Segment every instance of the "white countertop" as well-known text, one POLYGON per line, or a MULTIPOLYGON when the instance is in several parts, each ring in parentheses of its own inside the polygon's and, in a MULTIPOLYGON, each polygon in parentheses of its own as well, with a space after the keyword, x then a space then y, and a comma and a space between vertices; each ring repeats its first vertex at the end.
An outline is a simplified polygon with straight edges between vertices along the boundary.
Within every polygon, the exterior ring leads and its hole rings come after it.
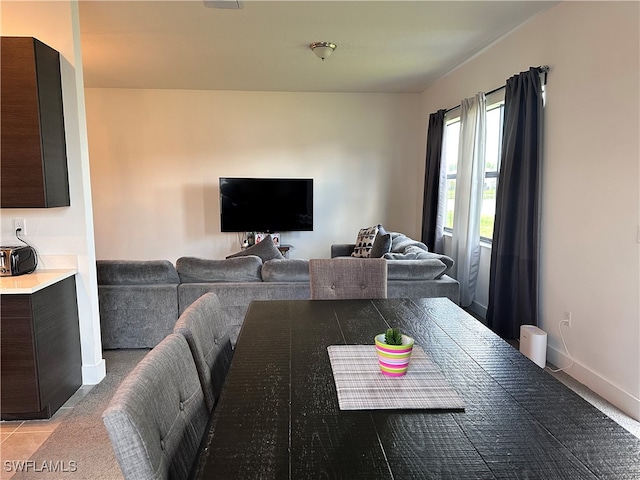
POLYGON ((33 273, 16 276, 8 276, 0 277, 0 294, 31 294, 67 278, 77 273, 77 269, 64 268, 66 269, 49 269, 37 270, 33 273))

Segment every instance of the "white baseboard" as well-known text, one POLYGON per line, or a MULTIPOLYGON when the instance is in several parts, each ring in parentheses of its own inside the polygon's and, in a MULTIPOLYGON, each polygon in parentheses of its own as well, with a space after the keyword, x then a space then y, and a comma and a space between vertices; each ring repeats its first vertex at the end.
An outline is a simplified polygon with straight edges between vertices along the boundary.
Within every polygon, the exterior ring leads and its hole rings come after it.
MULTIPOLYGON (((578 381, 634 419, 640 422, 640 400, 590 369, 579 362, 574 360, 573 366, 563 371, 578 381)), ((560 351, 548 345, 547 352, 547 361, 561 369, 565 366, 571 364, 571 360, 564 352, 560 351)))
POLYGON ((94 385, 100 383, 106 376, 106 363, 104 359, 101 359, 100 362, 94 365, 82 365, 82 381, 83 385, 94 385))
MULTIPOLYGON (((640 399, 627 392, 579 362, 574 361, 574 364, 564 372, 628 415, 635 420, 640 421, 640 399)), ((547 346, 547 362, 561 368, 571 363, 571 359, 565 353, 550 346, 547 346)), ((487 307, 474 301, 467 309, 486 319, 487 307)))
POLYGON ((487 307, 478 303, 474 301, 468 308, 473 312, 478 315, 485 319, 486 319, 487 307))

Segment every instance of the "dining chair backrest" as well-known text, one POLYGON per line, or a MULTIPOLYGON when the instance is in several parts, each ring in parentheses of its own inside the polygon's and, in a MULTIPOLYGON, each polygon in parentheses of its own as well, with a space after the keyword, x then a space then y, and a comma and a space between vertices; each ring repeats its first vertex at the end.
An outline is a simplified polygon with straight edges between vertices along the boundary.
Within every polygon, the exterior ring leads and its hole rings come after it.
POLYGON ((387 298, 387 260, 380 258, 334 258, 330 259, 309 259, 311 299, 360 299, 387 298))
POLYGON ((224 313, 218 297, 215 293, 211 292, 200 297, 185 310, 178 320, 174 328, 174 333, 181 333, 186 339, 193 356, 198 374, 203 390, 208 410, 213 409, 221 392, 232 357, 233 353, 230 339, 223 320, 224 313))
POLYGON ((126 480, 186 478, 189 474, 207 425, 209 414, 190 349, 184 337, 177 334, 170 334, 148 353, 123 381, 102 416, 117 459, 126 480))

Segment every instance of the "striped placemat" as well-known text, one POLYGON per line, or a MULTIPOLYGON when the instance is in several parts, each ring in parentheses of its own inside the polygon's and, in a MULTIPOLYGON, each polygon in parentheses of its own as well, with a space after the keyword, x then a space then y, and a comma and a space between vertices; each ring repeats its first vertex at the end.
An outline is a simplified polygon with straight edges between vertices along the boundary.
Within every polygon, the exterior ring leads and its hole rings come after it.
POLYGON ((464 402, 444 377, 436 364, 431 361, 420 346, 414 346, 408 371, 405 376, 396 378, 384 376, 380 371, 374 345, 334 345, 327 347, 337 391, 340 410, 405 409, 437 409, 460 410, 465 408, 464 402))

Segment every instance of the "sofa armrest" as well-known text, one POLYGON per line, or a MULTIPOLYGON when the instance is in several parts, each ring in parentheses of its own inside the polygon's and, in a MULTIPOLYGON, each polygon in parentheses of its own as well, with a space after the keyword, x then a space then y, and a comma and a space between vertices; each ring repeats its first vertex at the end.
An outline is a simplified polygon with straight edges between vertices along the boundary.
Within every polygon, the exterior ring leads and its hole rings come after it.
POLYGON ((355 244, 332 244, 331 247, 331 258, 348 256, 352 256, 351 255, 355 248, 355 244))
POLYGON ((155 347, 165 336, 171 333, 178 317, 178 283, 174 284, 118 285, 98 285, 98 297, 100 316, 100 325, 103 349, 115 349, 126 348, 134 349, 155 347))

